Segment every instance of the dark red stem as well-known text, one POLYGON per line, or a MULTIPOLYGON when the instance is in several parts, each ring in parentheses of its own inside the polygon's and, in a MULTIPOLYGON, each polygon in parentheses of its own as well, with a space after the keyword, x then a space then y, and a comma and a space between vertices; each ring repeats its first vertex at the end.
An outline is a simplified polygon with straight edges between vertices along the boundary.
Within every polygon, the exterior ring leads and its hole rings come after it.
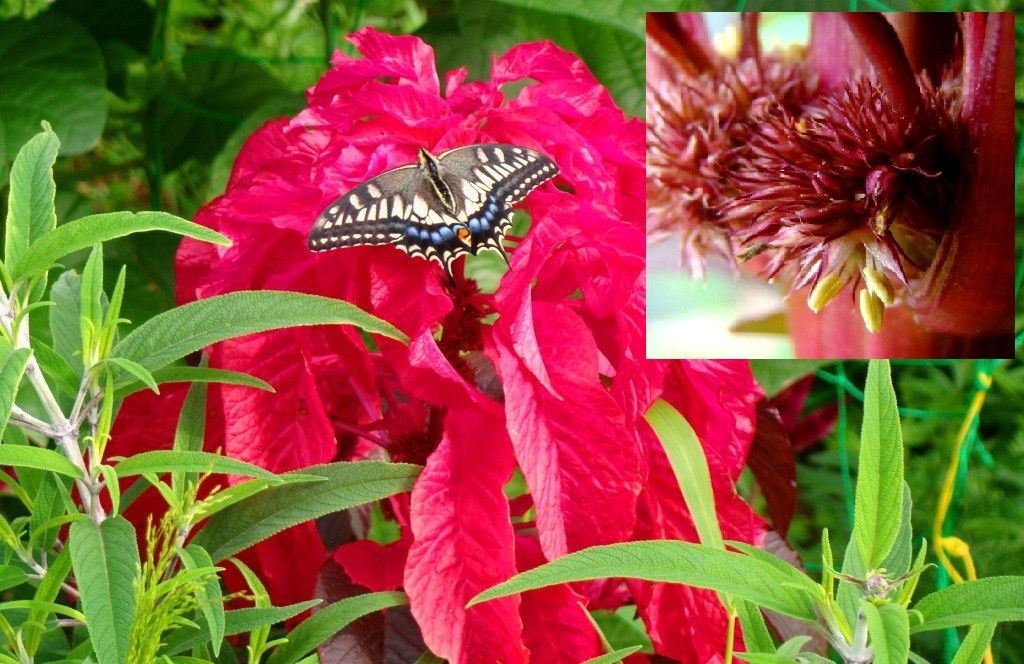
POLYGON ((760 46, 758 32, 759 14, 755 12, 744 12, 741 16, 741 44, 740 55, 741 59, 751 58, 760 64, 760 46))
POLYGON ((674 62, 685 71, 692 73, 698 73, 711 67, 710 56, 700 42, 682 27, 682 23, 689 23, 681 20, 678 14, 663 12, 652 12, 646 14, 646 28, 648 39, 660 49, 664 57, 674 62))
POLYGON ((865 53, 878 81, 889 98, 895 110, 905 118, 910 119, 921 106, 921 96, 912 69, 894 29, 880 13, 852 12, 843 15, 852 33, 865 53))

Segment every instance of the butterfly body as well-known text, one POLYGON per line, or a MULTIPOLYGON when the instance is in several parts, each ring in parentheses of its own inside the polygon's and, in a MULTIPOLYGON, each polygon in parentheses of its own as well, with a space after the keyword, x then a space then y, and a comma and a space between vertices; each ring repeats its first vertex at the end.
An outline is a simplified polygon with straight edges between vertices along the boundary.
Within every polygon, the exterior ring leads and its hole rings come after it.
POLYGON ((411 255, 438 262, 452 280, 451 264, 461 255, 493 250, 505 256, 501 241, 511 224, 512 205, 522 200, 528 193, 558 172, 558 167, 544 155, 524 147, 502 144, 476 144, 453 149, 435 156, 420 148, 417 163, 399 167, 376 176, 345 193, 320 214, 309 234, 309 248, 315 252, 349 246, 391 244, 411 255))

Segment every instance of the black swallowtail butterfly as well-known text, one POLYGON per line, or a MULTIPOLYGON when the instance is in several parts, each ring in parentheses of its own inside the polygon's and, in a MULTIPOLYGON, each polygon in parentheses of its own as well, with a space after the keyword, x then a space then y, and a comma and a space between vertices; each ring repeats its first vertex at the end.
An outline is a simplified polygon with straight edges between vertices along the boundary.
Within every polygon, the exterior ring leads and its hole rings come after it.
POLYGON ((417 163, 393 169, 364 182, 338 198, 320 214, 309 234, 308 245, 311 250, 320 251, 347 246, 392 244, 410 255, 437 261, 452 282, 451 264, 462 254, 476 254, 482 250, 495 250, 508 260, 500 241, 511 225, 511 206, 525 198, 532 190, 558 173, 558 167, 546 156, 525 147, 503 144, 477 144, 452 149, 435 156, 421 147, 417 163))

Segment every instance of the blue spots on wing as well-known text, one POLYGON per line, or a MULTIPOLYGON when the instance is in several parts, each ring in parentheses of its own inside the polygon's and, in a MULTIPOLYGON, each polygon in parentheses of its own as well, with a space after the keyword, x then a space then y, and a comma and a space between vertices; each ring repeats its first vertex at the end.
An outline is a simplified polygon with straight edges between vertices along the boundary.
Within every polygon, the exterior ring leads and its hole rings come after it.
POLYGON ((444 226, 437 230, 444 242, 448 242, 455 238, 455 232, 450 226, 444 226))

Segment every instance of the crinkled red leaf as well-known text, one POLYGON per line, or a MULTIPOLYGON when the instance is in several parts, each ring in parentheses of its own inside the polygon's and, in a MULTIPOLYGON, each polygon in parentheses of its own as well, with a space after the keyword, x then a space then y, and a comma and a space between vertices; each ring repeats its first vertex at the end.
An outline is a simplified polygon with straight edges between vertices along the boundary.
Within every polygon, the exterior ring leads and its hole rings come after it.
POLYGON ((510 447, 498 409, 482 406, 448 413, 444 438, 425 466, 413 490, 411 519, 414 538, 405 572, 405 584, 413 614, 424 633, 424 640, 433 652, 456 664, 499 661, 510 664, 528 661, 522 638, 522 625, 518 611, 520 600, 515 596, 477 605, 467 610, 464 605, 477 593, 516 574, 513 552, 513 535, 507 501, 501 489, 512 475, 513 463, 510 447))

